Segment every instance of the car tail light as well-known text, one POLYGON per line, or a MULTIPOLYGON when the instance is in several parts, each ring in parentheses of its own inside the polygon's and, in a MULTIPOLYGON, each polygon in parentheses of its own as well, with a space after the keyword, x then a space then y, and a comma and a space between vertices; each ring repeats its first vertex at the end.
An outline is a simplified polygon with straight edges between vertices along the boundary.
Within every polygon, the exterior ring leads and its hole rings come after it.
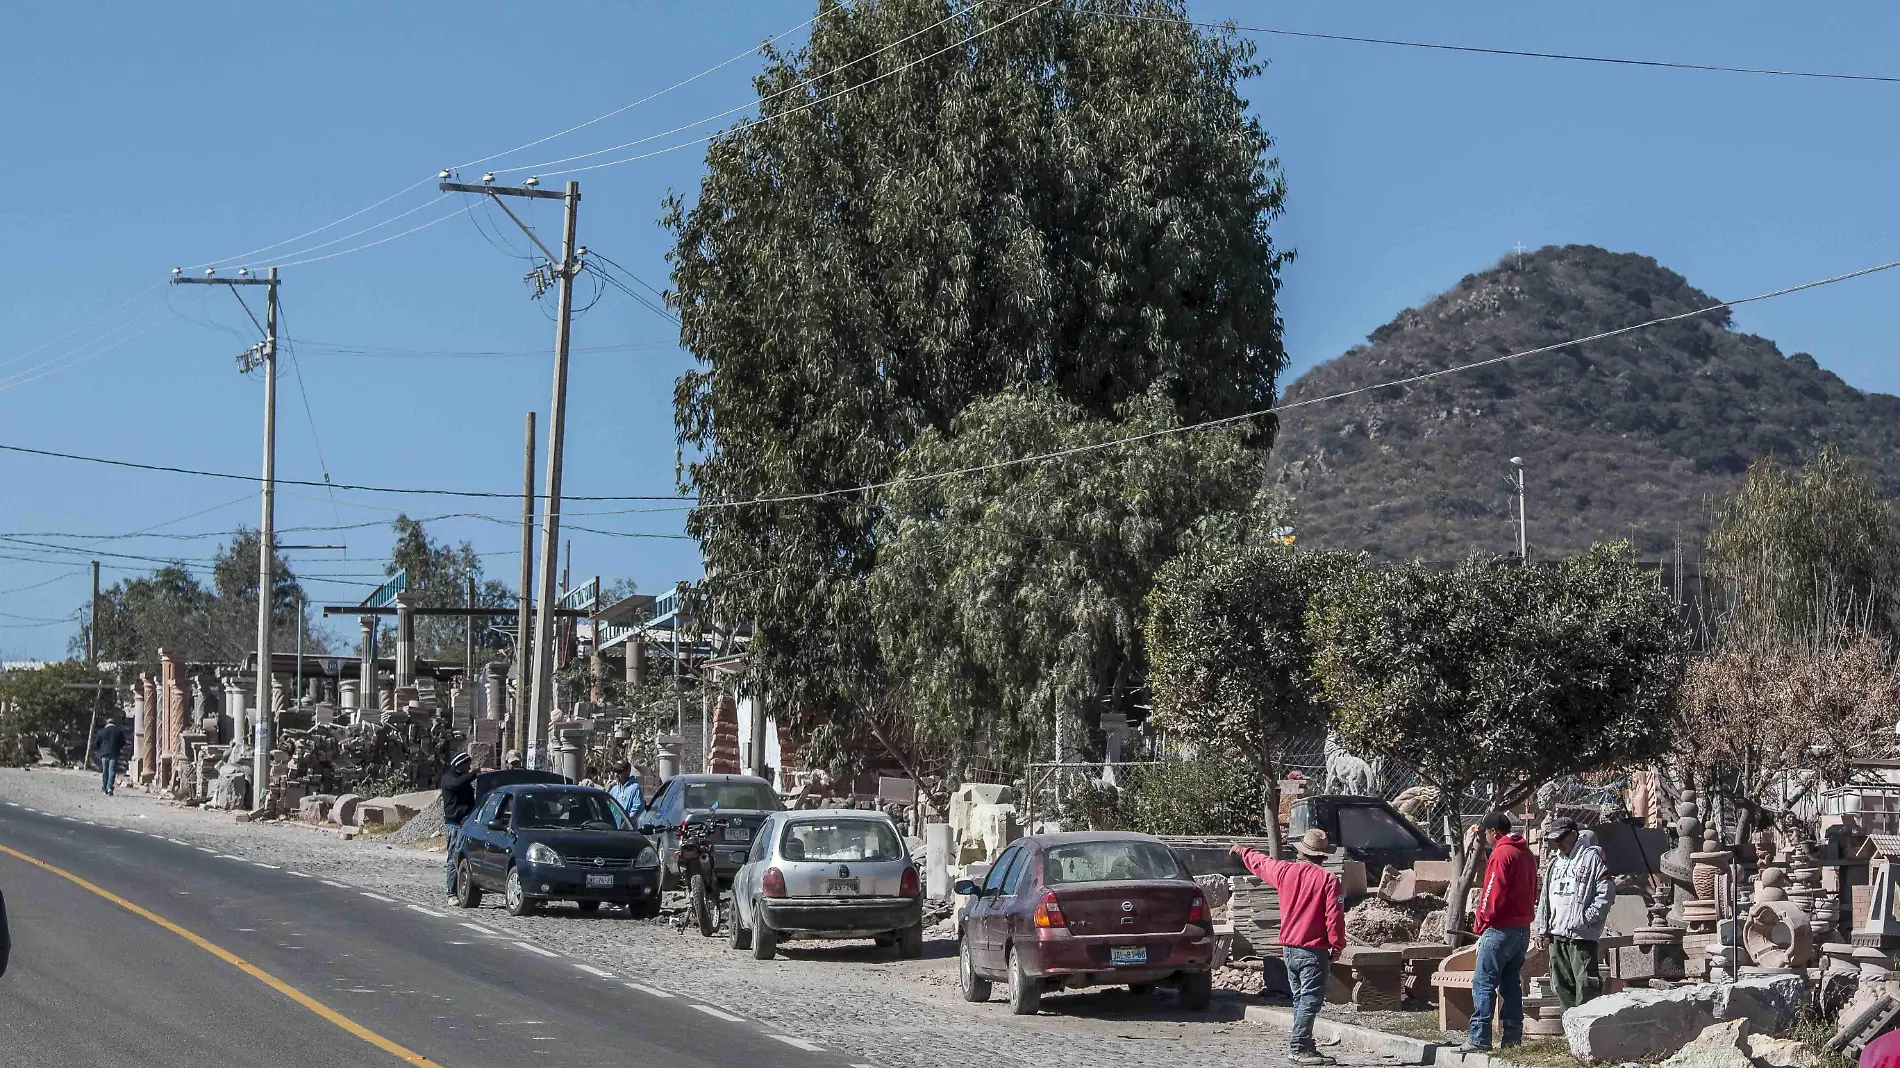
POLYGON ((1207 904, 1204 894, 1197 891, 1190 908, 1188 919, 1189 923, 1205 924, 1209 922, 1209 917, 1207 904))
POLYGON ((681 835, 685 835, 690 832, 691 822, 690 818, 686 819, 683 819, 680 825, 680 831, 681 835))
POLYGON ((787 896, 786 884, 782 871, 774 866, 767 869, 762 878, 762 884, 764 895, 769 898, 783 898, 787 896))
POLYGON ((920 882, 915 868, 908 867, 903 871, 900 881, 899 897, 916 897, 921 895, 920 882))
POLYGON ((1034 913, 1034 925, 1039 928, 1066 928, 1067 924, 1054 891, 1046 891, 1034 913))

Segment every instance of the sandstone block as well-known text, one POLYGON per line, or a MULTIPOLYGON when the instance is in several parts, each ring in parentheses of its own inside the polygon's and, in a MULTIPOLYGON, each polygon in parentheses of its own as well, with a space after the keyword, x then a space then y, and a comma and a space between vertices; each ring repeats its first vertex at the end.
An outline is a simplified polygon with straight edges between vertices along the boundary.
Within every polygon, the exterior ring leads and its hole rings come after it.
POLYGON ((331 817, 337 824, 345 826, 354 826, 357 822, 357 808, 364 799, 359 795, 348 793, 337 797, 331 809, 331 817))
POLYGON ((1710 1025, 1695 1038, 1662 1063, 1664 1068, 1755 1068, 1746 1048, 1746 1041, 1750 1033, 1749 1024, 1744 1018, 1710 1025))
POLYGON ((1692 1040, 1717 1019, 1717 1000, 1720 988, 1710 983, 1664 989, 1632 989, 1599 997, 1564 1013, 1563 1028, 1572 1055, 1581 1060, 1618 1063, 1655 1059, 1674 1052, 1692 1040))

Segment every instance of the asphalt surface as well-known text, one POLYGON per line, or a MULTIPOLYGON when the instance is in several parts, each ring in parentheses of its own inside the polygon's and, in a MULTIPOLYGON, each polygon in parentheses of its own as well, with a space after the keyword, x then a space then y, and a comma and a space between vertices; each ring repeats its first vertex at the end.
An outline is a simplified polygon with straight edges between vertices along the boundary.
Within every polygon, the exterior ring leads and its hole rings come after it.
MULTIPOLYGON (((0 1064, 66 1068, 204 1064, 354 1068, 431 1062, 449 1068, 520 1065, 834 1068, 855 1062, 823 1047, 823 1035, 785 1035, 746 1017, 742 988, 719 1006, 668 991, 665 975, 611 975, 531 943, 488 930, 459 909, 410 906, 306 872, 274 868, 140 831, 89 824, 22 808, 0 796, 0 845, 63 870, 233 955, 263 974, 253 974, 190 938, 41 866, 0 851, 0 891, 4 891, 14 944, 10 968, 0 980, 0 1064)), ((616 923, 576 915, 574 923, 616 923)), ((630 926, 628 938, 654 936, 630 926)))

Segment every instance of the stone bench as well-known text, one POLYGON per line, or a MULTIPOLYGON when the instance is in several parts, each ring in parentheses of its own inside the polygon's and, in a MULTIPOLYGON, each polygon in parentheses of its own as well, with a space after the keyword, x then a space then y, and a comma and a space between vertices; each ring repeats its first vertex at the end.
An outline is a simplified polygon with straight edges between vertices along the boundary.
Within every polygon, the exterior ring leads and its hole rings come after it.
MULTIPOLYGON (((1442 1030, 1460 1032, 1468 1030, 1473 1003, 1472 983, 1474 978, 1477 948, 1475 944, 1460 948, 1445 956, 1430 980, 1432 986, 1438 988, 1439 1025, 1442 1030)), ((1533 946, 1527 953, 1520 980, 1524 990, 1528 994, 1530 980, 1549 971, 1548 949, 1540 950, 1533 946)))

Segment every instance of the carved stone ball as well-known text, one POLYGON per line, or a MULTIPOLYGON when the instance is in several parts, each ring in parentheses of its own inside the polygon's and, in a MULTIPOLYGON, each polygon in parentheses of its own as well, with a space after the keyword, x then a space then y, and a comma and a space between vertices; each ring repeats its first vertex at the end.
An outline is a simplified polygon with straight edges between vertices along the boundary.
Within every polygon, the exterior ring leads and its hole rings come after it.
POLYGON ((1788 884, 1788 877, 1786 871, 1778 867, 1769 866, 1762 869, 1758 881, 1760 886, 1765 887, 1785 888, 1788 884))

